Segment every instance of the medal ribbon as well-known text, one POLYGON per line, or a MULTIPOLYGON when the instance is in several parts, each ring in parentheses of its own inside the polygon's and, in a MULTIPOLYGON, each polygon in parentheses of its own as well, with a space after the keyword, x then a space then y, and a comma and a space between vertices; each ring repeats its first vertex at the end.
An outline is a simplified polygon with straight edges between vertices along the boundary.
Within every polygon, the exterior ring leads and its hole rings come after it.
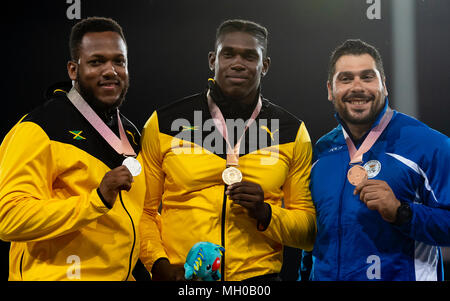
POLYGON ((347 133, 343 126, 342 129, 346 143, 348 147, 350 158, 350 164, 354 164, 362 162, 363 154, 367 152, 374 144, 389 123, 393 115, 393 111, 388 107, 385 113, 377 126, 374 127, 369 133, 357 151, 356 148, 352 140, 347 133))
POLYGON ((226 123, 222 113, 217 105, 212 99, 210 95, 209 89, 207 93, 207 98, 209 110, 212 117, 215 125, 217 129, 226 141, 227 145, 227 155, 226 166, 238 166, 239 158, 239 152, 241 141, 246 131, 255 120, 258 115, 259 115, 262 105, 261 97, 259 95, 258 101, 255 108, 248 121, 241 136, 236 143, 234 147, 232 147, 228 139, 228 133, 226 123))
POLYGON ((133 149, 126 136, 120 117, 119 111, 117 108, 117 115, 119 131, 120 138, 113 132, 95 112, 83 98, 73 86, 67 95, 67 96, 72 103, 85 118, 95 129, 107 142, 116 152, 125 156, 131 156, 135 157, 136 155, 133 149))

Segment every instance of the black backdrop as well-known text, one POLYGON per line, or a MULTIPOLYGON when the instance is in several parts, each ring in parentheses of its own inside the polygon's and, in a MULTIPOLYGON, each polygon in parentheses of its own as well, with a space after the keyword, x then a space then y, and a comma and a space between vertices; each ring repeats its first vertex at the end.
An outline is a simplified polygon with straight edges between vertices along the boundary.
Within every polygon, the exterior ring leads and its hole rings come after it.
MULTIPOLYGON (((269 30, 268 54, 273 59, 268 75, 264 78, 262 91, 265 97, 286 108, 305 122, 313 142, 336 125, 331 104, 327 101, 326 80, 328 58, 332 49, 347 38, 360 38, 378 47, 383 57, 390 96, 395 94, 392 72, 393 63, 391 30, 393 14, 390 0, 212 0, 133 0, 48 0, 44 1, 16 1, 2 7, 1 29, 2 98, 1 139, 20 117, 42 102, 45 88, 55 82, 68 79, 66 65, 69 56, 68 41, 71 26, 78 20, 71 20, 66 16, 73 2, 80 2, 81 17, 96 16, 112 17, 120 23, 124 29, 129 49, 129 68, 131 85, 122 111, 141 128, 154 109, 169 102, 205 89, 207 78, 211 75, 207 63, 207 52, 213 49, 215 30, 222 21, 231 18, 245 18, 264 24, 269 30), (380 19, 368 19, 367 12, 376 1, 381 4, 380 19)), ((450 0, 412 0, 416 10, 416 54, 418 105, 418 119, 447 135, 450 131, 448 90, 450 59, 450 41, 448 33, 450 26, 450 0)), ((283 279, 292 280, 296 278, 298 263, 298 250, 287 249, 283 275, 283 279)), ((1 242, 1 278, 7 279, 8 244, 1 242)), ((396 109, 396 100, 390 97, 391 105, 396 109)))

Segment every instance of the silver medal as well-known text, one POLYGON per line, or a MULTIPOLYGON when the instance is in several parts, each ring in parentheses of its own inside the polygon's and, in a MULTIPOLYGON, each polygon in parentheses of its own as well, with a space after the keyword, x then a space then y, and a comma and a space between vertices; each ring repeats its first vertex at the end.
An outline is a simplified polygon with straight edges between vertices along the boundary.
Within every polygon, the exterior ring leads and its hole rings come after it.
POLYGON ((142 169, 141 165, 138 160, 133 157, 128 157, 123 161, 122 165, 126 166, 132 175, 134 177, 140 174, 142 169))

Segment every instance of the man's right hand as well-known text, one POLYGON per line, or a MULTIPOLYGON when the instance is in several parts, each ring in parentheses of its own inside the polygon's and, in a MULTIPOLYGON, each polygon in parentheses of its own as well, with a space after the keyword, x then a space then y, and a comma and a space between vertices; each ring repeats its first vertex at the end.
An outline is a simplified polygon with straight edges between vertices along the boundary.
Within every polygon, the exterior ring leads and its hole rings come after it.
POLYGON ((180 265, 171 264, 166 258, 163 258, 156 261, 152 268, 152 280, 157 281, 186 281, 185 276, 184 278, 185 273, 184 266, 180 265))
POLYGON ((105 201, 113 207, 117 197, 118 193, 122 190, 130 191, 133 180, 133 178, 130 172, 127 167, 122 165, 107 172, 100 183, 99 190, 105 201))

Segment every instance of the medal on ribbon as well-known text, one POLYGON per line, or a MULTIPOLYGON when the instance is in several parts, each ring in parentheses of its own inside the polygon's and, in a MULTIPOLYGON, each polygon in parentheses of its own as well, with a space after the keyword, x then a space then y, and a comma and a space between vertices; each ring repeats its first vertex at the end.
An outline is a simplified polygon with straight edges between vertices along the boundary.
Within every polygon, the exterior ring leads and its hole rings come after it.
POLYGON ((356 186, 368 178, 368 174, 365 168, 359 164, 363 162, 362 158, 364 153, 366 153, 375 143, 381 134, 389 123, 393 115, 393 111, 388 107, 385 113, 377 126, 374 127, 369 133, 357 151, 353 142, 343 127, 342 129, 349 152, 351 168, 347 171, 347 179, 352 185, 356 186))
POLYGON ((223 137, 226 142, 227 146, 227 150, 226 169, 222 173, 222 178, 225 184, 230 185, 239 182, 241 182, 243 177, 242 172, 238 169, 239 163, 239 153, 240 145, 246 131, 255 120, 259 113, 261 109, 262 105, 261 97, 259 97, 255 108, 245 127, 243 132, 241 136, 236 143, 234 147, 232 147, 228 139, 228 133, 226 123, 224 118, 218 106, 215 104, 210 95, 210 91, 208 89, 207 96, 208 106, 216 128, 220 133, 223 137))
POLYGON ((139 162, 136 158, 136 154, 133 149, 126 136, 120 116, 119 110, 117 108, 117 119, 120 138, 111 130, 95 112, 73 86, 67 95, 67 96, 72 103, 77 109, 114 150, 125 157, 125 158, 122 164, 128 168, 133 177, 139 175, 142 169, 142 168, 139 162))

